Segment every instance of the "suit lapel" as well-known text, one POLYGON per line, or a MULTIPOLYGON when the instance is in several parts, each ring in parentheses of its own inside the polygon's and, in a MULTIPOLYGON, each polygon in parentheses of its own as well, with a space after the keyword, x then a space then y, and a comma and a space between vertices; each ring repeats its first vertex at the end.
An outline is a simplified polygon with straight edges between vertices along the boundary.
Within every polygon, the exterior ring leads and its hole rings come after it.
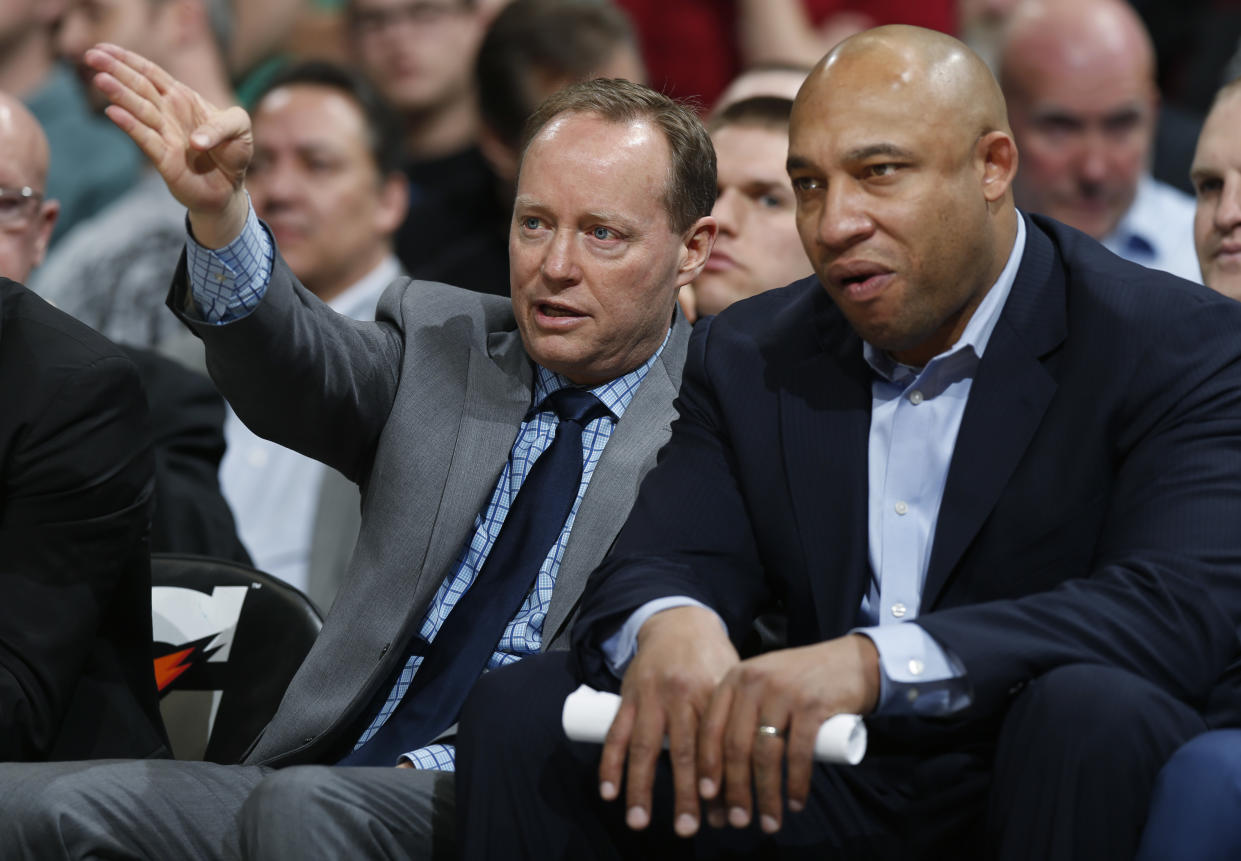
POLYGON ((779 391, 779 414, 785 473, 821 630, 830 635, 846 630, 853 622, 866 585, 869 569, 867 546, 868 441, 871 401, 870 374, 862 355, 861 341, 840 316, 831 313, 830 298, 816 295, 815 327, 822 334, 813 353, 793 360, 786 368, 779 391))
POLYGON ((669 437, 671 424, 677 413, 673 405, 686 352, 690 328, 678 314, 669 342, 644 379, 614 430, 597 463, 590 484, 579 508, 557 575, 555 587, 543 628, 543 641, 545 649, 561 636, 593 570, 604 557, 633 505, 646 467, 669 437))
POLYGON ((1056 257, 1050 239, 1027 219, 1027 239, 1022 261, 1012 289, 975 376, 949 468, 922 599, 923 610, 933 607, 957 564, 995 506, 1034 435, 1059 385, 1041 359, 1063 342, 1066 332, 1065 284, 1062 270, 1055 266, 1056 257))
POLYGON ((457 556, 476 516, 486 503, 507 460, 521 422, 530 407, 533 373, 516 331, 490 335, 487 355, 476 349, 471 351, 466 376, 461 420, 448 469, 447 478, 414 597, 413 607, 424 608, 457 556))

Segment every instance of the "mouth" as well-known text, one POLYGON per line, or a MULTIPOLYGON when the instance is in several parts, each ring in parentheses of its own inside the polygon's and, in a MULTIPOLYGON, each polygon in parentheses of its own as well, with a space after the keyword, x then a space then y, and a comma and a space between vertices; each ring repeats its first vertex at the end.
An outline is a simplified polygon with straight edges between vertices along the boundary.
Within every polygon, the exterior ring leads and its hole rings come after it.
POLYGON ((539 302, 534 304, 534 313, 536 320, 540 326, 551 329, 561 329, 570 327, 587 318, 586 314, 576 309, 562 303, 552 302, 539 302))
POLYGON ((834 264, 828 271, 828 279, 851 301, 866 301, 879 294, 893 278, 893 272, 879 265, 866 262, 834 264))

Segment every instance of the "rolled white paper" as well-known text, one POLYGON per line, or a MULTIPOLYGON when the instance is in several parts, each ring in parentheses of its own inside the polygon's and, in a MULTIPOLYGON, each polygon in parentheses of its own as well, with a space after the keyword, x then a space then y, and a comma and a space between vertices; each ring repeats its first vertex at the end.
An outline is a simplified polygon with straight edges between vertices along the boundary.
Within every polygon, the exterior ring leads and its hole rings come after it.
MULTIPOLYGON (((582 685, 566 698, 562 713, 562 724, 567 737, 573 741, 602 743, 620 706, 621 698, 616 694, 604 692, 582 685)), ((864 758, 867 744, 867 730, 861 717, 857 715, 838 714, 825 721, 817 733, 814 750, 817 762, 856 765, 864 758)))

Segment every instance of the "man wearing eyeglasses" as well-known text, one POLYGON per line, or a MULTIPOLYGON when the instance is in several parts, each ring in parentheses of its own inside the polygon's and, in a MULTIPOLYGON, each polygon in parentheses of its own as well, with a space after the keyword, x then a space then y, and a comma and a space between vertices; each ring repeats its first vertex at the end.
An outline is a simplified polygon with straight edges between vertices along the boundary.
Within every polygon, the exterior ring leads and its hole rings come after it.
POLYGON ((19 283, 43 257, 59 205, 43 199, 49 157, 47 141, 33 116, 18 100, 0 92, 0 430, 0 664, 0 761, 167 755, 152 672, 148 539, 153 467, 144 395, 134 366, 101 336, 39 299, 19 283))

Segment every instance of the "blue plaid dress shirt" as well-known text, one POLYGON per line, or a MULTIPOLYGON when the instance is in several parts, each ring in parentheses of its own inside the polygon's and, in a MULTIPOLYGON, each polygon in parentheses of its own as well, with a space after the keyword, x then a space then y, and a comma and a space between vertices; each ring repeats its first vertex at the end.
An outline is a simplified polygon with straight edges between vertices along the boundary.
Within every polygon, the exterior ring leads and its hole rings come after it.
MULTIPOLYGON (((533 412, 549 393, 572 384, 565 378, 536 364, 530 412, 522 423, 504 469, 484 511, 476 517, 473 532, 429 606, 419 633, 430 644, 446 618, 477 576, 494 543, 510 507, 535 461, 553 441, 559 420, 551 411, 533 412)), ((542 565, 533 589, 505 630, 486 667, 489 671, 538 652, 542 643, 542 631, 557 574, 576 515, 602 451, 645 376, 663 350, 663 344, 647 362, 627 374, 591 390, 613 414, 588 422, 582 433, 583 471, 578 493, 560 535, 542 565)), ((266 291, 274 259, 272 239, 251 208, 241 235, 224 249, 207 250, 190 238, 187 244, 187 262, 191 291, 202 319, 218 324, 241 318, 256 307, 266 291)), ((395 710, 422 662, 422 655, 410 656, 378 714, 356 742, 355 749, 371 738, 395 710)), ((455 747, 448 744, 434 744, 405 754, 412 764, 421 769, 452 771, 455 765, 455 747)))

